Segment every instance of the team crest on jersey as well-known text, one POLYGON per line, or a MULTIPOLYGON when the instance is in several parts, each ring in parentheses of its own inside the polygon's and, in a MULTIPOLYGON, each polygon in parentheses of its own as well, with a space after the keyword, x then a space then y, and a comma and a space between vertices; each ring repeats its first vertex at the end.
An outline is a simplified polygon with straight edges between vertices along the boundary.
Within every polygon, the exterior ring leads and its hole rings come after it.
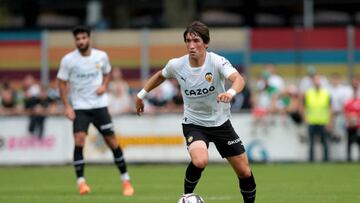
POLYGON ((100 62, 96 62, 95 66, 98 71, 101 67, 101 63, 100 62))
POLYGON ((212 82, 213 78, 213 76, 211 72, 209 72, 205 74, 205 80, 209 82, 210 84, 212 82))

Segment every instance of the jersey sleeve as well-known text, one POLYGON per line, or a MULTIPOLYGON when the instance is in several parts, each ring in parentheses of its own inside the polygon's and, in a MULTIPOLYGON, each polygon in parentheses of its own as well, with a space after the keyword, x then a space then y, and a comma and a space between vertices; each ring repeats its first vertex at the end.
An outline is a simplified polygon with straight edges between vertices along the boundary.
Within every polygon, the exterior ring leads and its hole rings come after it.
POLYGON ((104 55, 102 69, 103 74, 107 74, 110 73, 111 69, 110 61, 108 55, 105 53, 104 55))
POLYGON ((219 69, 220 73, 226 78, 228 78, 232 73, 237 72, 237 71, 228 60, 223 57, 220 56, 218 59, 219 69))
POLYGON ((162 76, 166 78, 170 78, 174 77, 173 71, 174 73, 173 62, 174 64, 173 60, 170 60, 162 70, 162 76))
POLYGON ((69 67, 68 60, 65 56, 61 61, 60 63, 60 67, 57 74, 57 78, 61 79, 62 80, 67 81, 70 77, 70 72, 69 67))

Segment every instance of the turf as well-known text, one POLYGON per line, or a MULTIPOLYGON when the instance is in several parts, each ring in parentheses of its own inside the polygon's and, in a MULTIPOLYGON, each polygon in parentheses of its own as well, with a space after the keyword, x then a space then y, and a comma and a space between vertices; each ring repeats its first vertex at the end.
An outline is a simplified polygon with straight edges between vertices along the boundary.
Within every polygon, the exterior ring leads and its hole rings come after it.
MULTIPOLYGON (((172 165, 132 165, 128 166, 136 191, 136 195, 132 197, 125 197, 121 196, 118 170, 112 165, 89 165, 86 169, 87 181, 93 190, 88 196, 79 196, 76 189, 73 168, 69 166, 35 167, 0 167, 0 203, 104 203, 176 203, 179 196, 182 192, 183 182, 183 176, 186 165, 182 164, 172 165)), ((360 202, 360 164, 252 164, 257 183, 257 203, 353 203, 360 202)), ((209 164, 195 192, 204 197, 207 203, 226 203, 243 202, 238 189, 238 182, 230 167, 225 164, 209 164)))

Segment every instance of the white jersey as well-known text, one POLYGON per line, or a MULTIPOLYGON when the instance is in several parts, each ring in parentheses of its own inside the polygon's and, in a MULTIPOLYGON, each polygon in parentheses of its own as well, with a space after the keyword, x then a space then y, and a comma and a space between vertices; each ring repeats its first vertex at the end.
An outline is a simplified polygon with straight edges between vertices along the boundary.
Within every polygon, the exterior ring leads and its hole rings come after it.
POLYGON ((91 53, 90 56, 82 56, 78 50, 75 50, 69 53, 62 58, 59 70, 57 76, 60 80, 68 81, 70 85, 70 100, 72 105, 74 109, 92 109, 105 107, 108 105, 108 101, 107 94, 97 95, 96 90, 102 85, 103 81, 103 74, 107 74, 111 72, 111 68, 107 54, 103 51, 95 49, 91 49, 91 53))
POLYGON ((237 71, 230 63, 230 62, 223 57, 211 52, 207 52, 204 64, 200 67, 191 67, 189 61, 189 55, 186 55, 179 58, 175 58, 170 60, 162 71, 162 75, 166 78, 176 78, 181 87, 181 91, 184 102, 184 113, 183 124, 193 124, 201 126, 210 127, 220 126, 230 118, 230 104, 228 103, 217 102, 217 98, 218 94, 225 92, 224 82, 231 74, 237 71))

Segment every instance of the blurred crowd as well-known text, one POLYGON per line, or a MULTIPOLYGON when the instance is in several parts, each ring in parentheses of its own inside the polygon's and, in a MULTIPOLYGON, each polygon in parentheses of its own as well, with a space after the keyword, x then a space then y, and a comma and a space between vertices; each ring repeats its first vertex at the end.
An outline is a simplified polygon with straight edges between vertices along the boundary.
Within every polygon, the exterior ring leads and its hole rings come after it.
MULTIPOLYGON (((262 74, 253 80, 251 84, 247 84, 244 90, 233 99, 232 106, 232 112, 252 111, 254 118, 261 119, 267 115, 272 114, 287 114, 296 122, 301 122, 302 118, 300 110, 304 93, 313 86, 312 78, 318 75, 320 79, 321 86, 327 90, 331 95, 333 114, 338 114, 343 112, 346 101, 356 96, 360 96, 360 89, 354 90, 359 78, 354 77, 351 81, 345 81, 339 74, 334 73, 330 78, 317 74, 315 67, 309 67, 307 75, 297 82, 289 82, 276 73, 276 68, 274 64, 265 64, 262 74)), ((50 115, 57 115, 62 113, 63 108, 60 98, 56 80, 50 82, 48 87, 43 87, 38 80, 31 75, 27 75, 20 83, 7 80, 6 78, 2 78, 0 85, 0 115, 22 115, 27 114, 50 115)), ((112 115, 130 114, 135 113, 134 109, 133 98, 138 91, 138 87, 130 87, 126 79, 124 79, 120 68, 114 68, 112 72, 112 79, 110 83, 108 91, 109 95, 109 110, 112 115)), ((175 80, 166 80, 161 86, 151 92, 147 98, 147 113, 167 112, 172 113, 182 112, 182 107, 183 103, 179 86, 175 80)))
POLYGON ((334 73, 328 78, 318 73, 315 67, 308 67, 307 74, 296 83, 286 83, 284 79, 276 73, 276 69, 274 64, 266 64, 262 73, 256 79, 252 99, 251 97, 252 105, 251 111, 253 116, 254 126, 254 134, 256 134, 256 128, 262 128, 265 130, 275 123, 271 115, 278 115, 289 118, 282 120, 285 122, 290 120, 297 130, 297 133, 301 142, 309 143, 309 161, 314 161, 315 143, 319 141, 322 145, 323 157, 323 161, 329 161, 329 142, 337 142, 345 138, 347 145, 347 160, 351 162, 352 158, 351 152, 353 143, 357 143, 360 155, 360 76, 354 76, 347 82, 339 73, 334 73))
MULTIPOLYGON (((347 80, 339 74, 335 73, 328 77, 318 74, 314 67, 309 67, 305 76, 294 82, 285 79, 276 73, 276 68, 274 64, 265 64, 262 73, 251 81, 240 94, 236 95, 232 102, 232 112, 251 112, 254 124, 254 135, 257 127, 265 129, 272 125, 274 115, 286 117, 294 125, 298 127, 299 139, 305 142, 309 140, 305 126, 311 124, 305 119, 306 99, 307 91, 316 86, 329 94, 331 101, 329 108, 332 117, 324 126, 332 142, 340 139, 344 133, 348 134, 349 146, 352 142, 356 142, 360 145, 359 131, 360 125, 360 77, 355 77, 347 80), (353 131, 355 131, 355 137, 350 137, 353 131)), ((28 115, 30 119, 29 128, 30 133, 42 137, 43 125, 47 115, 59 115, 63 113, 63 107, 60 99, 56 81, 51 81, 48 87, 44 87, 31 75, 27 75, 21 82, 16 85, 11 81, 2 78, 0 86, 0 115, 28 115)), ((183 109, 183 103, 179 86, 175 80, 167 80, 151 92, 146 99, 146 107, 145 112, 149 114, 164 113, 180 113, 183 109)), ((135 87, 130 87, 128 82, 124 79, 120 68, 114 68, 112 72, 112 79, 109 85, 109 111, 111 115, 116 116, 126 114, 135 114, 134 98, 139 89, 135 87)))
MULTIPOLYGON (((63 105, 60 98, 60 94, 56 80, 51 81, 47 87, 42 86, 39 80, 37 80, 33 75, 26 75, 22 81, 11 81, 4 78, 1 79, 0 88, 0 115, 3 116, 26 115, 34 115, 43 117, 49 115, 59 115, 63 113, 63 105)), ((109 112, 114 116, 125 114, 135 114, 134 97, 140 88, 134 87, 130 87, 128 83, 124 78, 120 68, 114 68, 111 74, 112 78, 108 88, 109 104, 109 112)), ((150 93, 146 101, 148 103, 146 111, 147 113, 152 114, 160 112, 165 112, 174 113, 181 112, 183 103, 179 86, 175 80, 169 80, 164 82, 161 86, 150 93)))
POLYGON ((333 122, 337 116, 347 114, 346 104, 355 99, 360 99, 360 76, 351 77, 350 81, 346 81, 340 74, 334 73, 328 78, 317 73, 316 67, 308 67, 306 75, 300 79, 298 83, 285 82, 284 78, 277 74, 275 66, 272 64, 268 64, 264 66, 264 71, 256 78, 254 91, 252 91, 251 104, 252 104, 251 111, 254 117, 258 120, 264 119, 267 116, 273 114, 287 115, 296 123, 300 123, 304 122, 305 94, 306 96, 307 91, 316 86, 325 91, 330 95, 330 104, 329 109, 332 115, 333 122))

